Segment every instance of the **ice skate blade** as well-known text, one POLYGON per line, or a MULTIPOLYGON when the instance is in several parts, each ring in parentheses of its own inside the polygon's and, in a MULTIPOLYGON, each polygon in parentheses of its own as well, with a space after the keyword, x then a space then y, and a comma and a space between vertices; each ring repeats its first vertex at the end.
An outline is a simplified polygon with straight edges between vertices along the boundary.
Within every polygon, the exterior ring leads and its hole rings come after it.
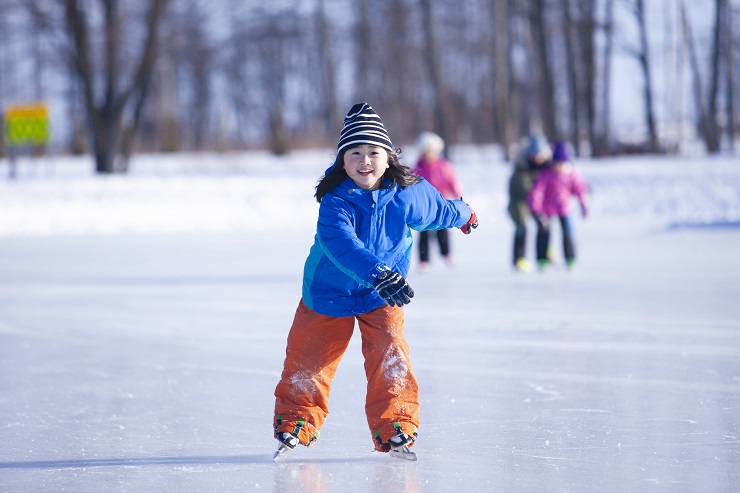
POLYGON ((280 456, 285 452, 289 450, 291 450, 286 446, 282 444, 281 444, 275 452, 273 456, 273 461, 277 462, 280 456))
POLYGON ((404 446, 398 449, 392 449, 389 453, 390 456, 396 458, 412 461, 417 461, 417 456, 414 452, 410 451, 409 447, 404 445, 404 446))

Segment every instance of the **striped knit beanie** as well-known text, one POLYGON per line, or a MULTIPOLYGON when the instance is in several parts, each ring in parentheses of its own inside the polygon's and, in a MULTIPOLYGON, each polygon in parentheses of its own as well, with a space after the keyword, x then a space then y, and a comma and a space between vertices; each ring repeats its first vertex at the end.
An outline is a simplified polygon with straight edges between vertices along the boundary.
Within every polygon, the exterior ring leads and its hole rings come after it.
POLYGON ((393 153, 394 148, 389 136, 380 118, 369 104, 365 103, 357 103, 349 111, 344 120, 344 125, 339 138, 337 154, 340 155, 347 149, 358 145, 365 144, 380 146, 393 153))

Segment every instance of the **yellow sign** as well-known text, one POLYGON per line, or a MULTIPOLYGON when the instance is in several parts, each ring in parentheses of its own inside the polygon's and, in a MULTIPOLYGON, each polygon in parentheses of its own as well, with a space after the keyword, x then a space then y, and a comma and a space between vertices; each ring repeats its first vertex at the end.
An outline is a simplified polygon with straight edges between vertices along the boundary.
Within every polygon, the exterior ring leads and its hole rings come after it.
POLYGON ((12 105, 6 108, 4 115, 4 138, 6 145, 11 146, 34 145, 44 145, 48 143, 50 136, 49 128, 48 109, 46 103, 28 103, 30 104, 12 105))

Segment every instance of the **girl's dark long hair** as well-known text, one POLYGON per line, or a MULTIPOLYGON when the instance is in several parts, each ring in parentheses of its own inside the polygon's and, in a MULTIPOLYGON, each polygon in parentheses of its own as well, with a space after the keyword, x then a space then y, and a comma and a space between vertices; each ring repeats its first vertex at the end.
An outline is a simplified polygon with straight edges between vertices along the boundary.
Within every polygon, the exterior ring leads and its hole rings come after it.
MULTIPOLYGON (((383 176, 382 188, 393 188, 396 184, 404 187, 416 184, 422 181, 420 177, 412 173, 409 168, 404 165, 400 162, 400 157, 401 149, 397 148, 392 152, 388 152, 389 157, 388 161, 389 167, 385 172, 383 176)), ((319 203, 325 195, 332 190, 348 177, 343 165, 344 153, 338 155, 329 173, 322 176, 316 186, 315 197, 319 203)))

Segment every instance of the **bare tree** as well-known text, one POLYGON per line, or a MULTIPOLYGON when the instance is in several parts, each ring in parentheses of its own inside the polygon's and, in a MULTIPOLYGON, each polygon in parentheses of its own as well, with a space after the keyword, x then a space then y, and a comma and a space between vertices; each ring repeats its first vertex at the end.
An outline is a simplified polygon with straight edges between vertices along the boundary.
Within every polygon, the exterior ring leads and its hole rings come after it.
POLYGON ((509 159, 509 149, 514 140, 510 102, 510 63, 509 59, 510 51, 509 38, 510 40, 508 0, 491 0, 493 4, 493 10, 495 31, 494 48, 494 89, 495 93, 494 100, 496 120, 496 125, 498 129, 498 136, 504 152, 505 159, 509 159))
POLYGON ((331 50, 332 44, 330 38, 330 26, 326 19, 325 0, 319 0, 316 9, 316 20, 318 39, 318 50, 320 62, 320 76, 324 84, 324 100, 326 101, 324 115, 325 131, 332 135, 338 134, 338 120, 341 115, 337 98, 335 58, 331 50))
POLYGON ((568 105, 570 112, 571 131, 570 140, 575 147, 576 154, 579 154, 581 132, 580 128, 581 90, 579 82, 587 82, 578 73, 578 68, 583 67, 583 63, 579 63, 579 58, 576 54, 574 43, 574 39, 579 36, 577 25, 573 19, 571 8, 571 0, 561 0, 561 4, 564 20, 563 38, 565 42, 566 61, 565 66, 566 68, 570 100, 568 105))
MULTIPOLYGON (((187 98, 182 104, 188 109, 180 118, 188 118, 186 139, 196 149, 201 149, 207 146, 208 142, 221 138, 213 129, 211 109, 211 82, 215 66, 215 52, 208 37, 208 33, 204 26, 203 15, 197 2, 187 1, 187 9, 183 12, 179 26, 181 30, 179 48, 181 52, 178 57, 178 70, 184 75, 187 82, 187 98)), ((184 99, 184 94, 179 96, 184 99)))
POLYGON ((529 15, 532 35, 534 40, 535 64, 538 68, 539 81, 538 94, 540 101, 540 117, 543 121, 545 133, 553 138, 560 135, 559 129, 556 117, 555 86, 548 47, 551 41, 546 19, 547 10, 545 0, 531 0, 529 4, 529 15))
POLYGON ((726 1, 722 0, 715 0, 715 15, 712 39, 710 74, 709 80, 707 112, 706 114, 705 139, 707 151, 711 153, 717 152, 720 147, 720 139, 721 135, 718 120, 718 104, 721 64, 722 39, 724 23, 722 19, 725 14, 726 1))
MULTIPOLYGON (((3 4, 0 7, 0 107, 4 107, 4 97, 6 86, 6 75, 8 72, 6 68, 6 57, 8 42, 7 30, 6 22, 8 6, 3 4)), ((5 144, 5 139, 0 136, 0 157, 4 157, 6 153, 5 144)))
POLYGON ((133 74, 125 87, 121 88, 120 84, 124 77, 121 57, 122 43, 131 41, 123 37, 123 21, 117 0, 107 0, 103 2, 103 27, 102 74, 97 71, 91 42, 92 30, 87 14, 77 0, 65 0, 65 17, 67 29, 72 40, 71 56, 82 85, 92 147, 94 153, 96 172, 101 173, 111 173, 116 171, 115 159, 121 151, 121 137, 124 115, 134 97, 147 89, 147 77, 154 63, 158 28, 167 0, 152 0, 147 17, 145 40, 138 60, 134 65, 133 74), (98 94, 97 87, 102 87, 102 94, 98 94))
POLYGON ((644 0, 636 0, 635 7, 635 13, 639 28, 640 46, 638 58, 644 80, 643 88, 645 119, 648 130, 649 146, 650 150, 657 150, 659 146, 658 136, 654 113, 653 95, 651 69, 647 31, 647 24, 645 16, 644 0))
POLYGON ((726 14, 724 17, 726 23, 725 30, 725 57, 727 80, 726 78, 727 130, 727 134, 731 152, 734 153, 735 149, 734 143, 736 130, 735 109, 735 99, 736 95, 735 86, 735 66, 734 62, 735 48, 732 18, 734 15, 730 4, 725 5, 726 14))
MULTIPOLYGON (((386 77, 384 66, 378 53, 377 46, 382 43, 382 39, 376 39, 374 34, 377 30, 374 25, 370 7, 371 0, 359 0, 354 4, 357 26, 354 31, 356 42, 355 46, 356 60, 362 60, 355 67, 357 77, 355 91, 358 98, 364 101, 373 102, 382 100, 383 81, 386 77)), ((374 5, 372 10, 379 8, 374 5)))
POLYGON ((684 41, 688 47, 690 64, 694 82, 694 93, 698 112, 700 133, 704 141, 707 152, 713 153, 718 151, 720 147, 721 132, 718 120, 719 75, 721 67, 722 26, 727 24, 721 19, 728 14, 723 12, 727 4, 721 0, 716 0, 715 24, 713 32, 712 55, 710 70, 710 84, 706 102, 703 87, 700 67, 696 50, 695 41, 692 34, 685 3, 681 1, 681 18, 684 41))
MULTIPOLYGON (((596 65, 596 52, 595 47, 596 23, 595 0, 581 0, 580 5, 580 21, 579 26, 581 53, 583 68, 583 84, 582 91, 578 98, 585 116, 589 146, 592 151, 596 146, 596 91, 595 87, 597 74, 596 65)), ((577 140, 574 145, 578 145, 577 140)))
POLYGON ((693 78, 694 99, 697 105, 700 133, 705 140, 708 133, 707 116, 707 111, 704 99, 701 74, 696 49, 686 8, 685 1, 681 0, 680 8, 683 38, 684 42, 688 49, 689 61, 693 78))
POLYGON ((420 0, 423 22, 423 28, 425 35, 425 48, 424 53, 425 63, 429 71, 429 76, 434 97, 434 123, 435 129, 446 142, 452 142, 451 118, 448 99, 449 95, 442 75, 441 58, 432 8, 432 0, 420 0))
POLYGON ((605 153, 611 141, 611 125, 610 127, 611 113, 610 97, 611 89, 611 72, 613 48, 614 12, 614 0, 606 0, 605 10, 604 33, 603 69, 601 77, 602 83, 600 118, 600 134, 592 153, 598 155, 605 153))
POLYGON ((659 146, 659 142, 654 111, 653 95, 650 58, 649 53, 649 45, 647 31, 647 24, 644 4, 644 0, 626 0, 625 3, 630 9, 635 19, 638 30, 638 47, 627 50, 637 59, 643 78, 643 106, 645 123, 647 128, 648 136, 648 149, 652 151, 658 150, 659 146))

